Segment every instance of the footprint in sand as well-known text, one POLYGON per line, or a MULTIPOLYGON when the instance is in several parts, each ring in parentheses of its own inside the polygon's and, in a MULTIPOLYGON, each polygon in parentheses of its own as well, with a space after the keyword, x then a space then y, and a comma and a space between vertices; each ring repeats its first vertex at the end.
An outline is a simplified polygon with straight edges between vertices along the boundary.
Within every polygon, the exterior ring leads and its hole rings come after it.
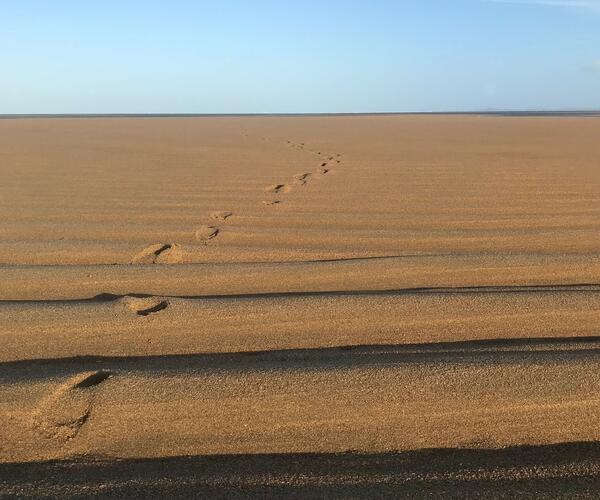
POLYGON ((125 296, 119 299, 119 302, 129 310, 141 316, 146 316, 165 310, 169 305, 169 301, 159 297, 147 297, 125 296))
POLYGON ((329 169, 327 168, 319 168, 317 172, 319 173, 317 174, 323 175, 327 174, 329 171, 329 169))
POLYGON ((302 174, 297 174, 293 176, 294 180, 294 184, 299 185, 305 185, 307 182, 308 177, 312 174, 310 173, 300 173, 302 174))
POLYGON ((92 410, 93 401, 96 394, 95 388, 110 377, 112 372, 104 370, 80 373, 60 386, 56 391, 43 401, 32 416, 33 427, 45 437, 57 440, 63 444, 74 438, 88 419, 92 410))
POLYGON ((280 204, 282 202, 279 200, 264 200, 266 201, 262 201, 262 204, 266 206, 272 206, 280 204))
POLYGON ((214 238, 218 235, 219 231, 218 227, 212 226, 208 226, 204 225, 195 231, 195 236, 196 240, 206 242, 214 238))
POLYGON ((233 215, 232 212, 228 211, 216 211, 211 213, 211 217, 214 219, 223 221, 233 215))
POLYGON ((133 257, 131 261, 132 264, 159 264, 176 263, 182 261, 182 251, 179 245, 172 243, 156 243, 158 244, 151 245, 147 247, 133 257))
POLYGON ((290 187, 284 184, 275 184, 266 187, 264 192, 271 193, 286 193, 291 191, 290 187))

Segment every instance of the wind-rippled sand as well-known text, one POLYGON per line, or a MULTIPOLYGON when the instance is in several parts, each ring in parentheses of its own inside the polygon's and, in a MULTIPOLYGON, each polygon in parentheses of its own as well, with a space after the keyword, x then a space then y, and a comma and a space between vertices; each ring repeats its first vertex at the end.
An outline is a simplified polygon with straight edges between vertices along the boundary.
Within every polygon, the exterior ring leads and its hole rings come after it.
POLYGON ((0 119, 0 495, 51 496, 238 496, 357 497, 373 496, 592 497, 600 486, 600 123, 597 117, 381 116, 0 119))

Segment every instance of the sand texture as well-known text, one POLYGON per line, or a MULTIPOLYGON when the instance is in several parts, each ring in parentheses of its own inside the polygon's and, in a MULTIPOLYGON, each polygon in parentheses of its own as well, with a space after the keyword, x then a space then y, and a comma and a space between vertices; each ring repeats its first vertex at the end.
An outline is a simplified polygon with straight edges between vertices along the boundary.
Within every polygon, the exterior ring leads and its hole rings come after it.
POLYGON ((596 117, 409 115, 385 116, 0 119, 0 495, 67 497, 242 497, 355 498, 372 497, 593 498, 600 486, 600 121, 596 117))

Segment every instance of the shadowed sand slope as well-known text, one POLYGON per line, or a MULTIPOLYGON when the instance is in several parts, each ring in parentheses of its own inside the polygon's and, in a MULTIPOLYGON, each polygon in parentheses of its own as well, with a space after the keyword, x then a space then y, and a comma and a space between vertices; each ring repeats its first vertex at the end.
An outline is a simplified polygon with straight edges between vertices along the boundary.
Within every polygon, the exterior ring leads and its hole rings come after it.
POLYGON ((593 497, 599 485, 600 354, 600 121, 594 117, 497 117, 473 116, 434 116, 137 118, 0 120, 0 496, 132 496, 461 497, 593 497))
POLYGON ((65 497, 79 497, 93 492, 95 498, 201 497, 220 498, 362 498, 366 497, 449 498, 593 498, 600 485, 600 451, 596 443, 569 443, 557 445, 509 448, 500 450, 431 450, 401 453, 362 454, 354 452, 339 454, 272 454, 230 455, 111 461, 74 461, 0 465, 0 488, 9 495, 65 497))

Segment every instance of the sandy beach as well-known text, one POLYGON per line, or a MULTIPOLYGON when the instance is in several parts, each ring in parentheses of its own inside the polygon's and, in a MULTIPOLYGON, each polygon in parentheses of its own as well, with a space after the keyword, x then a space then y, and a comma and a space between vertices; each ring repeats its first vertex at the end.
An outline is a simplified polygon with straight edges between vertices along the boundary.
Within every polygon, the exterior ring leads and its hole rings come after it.
POLYGON ((332 498, 392 496, 498 497, 572 495, 590 499, 600 486, 600 124, 598 116, 361 115, 353 116, 297 116, 62 118, 0 119, 0 496, 203 496, 207 497, 284 496, 332 498))

